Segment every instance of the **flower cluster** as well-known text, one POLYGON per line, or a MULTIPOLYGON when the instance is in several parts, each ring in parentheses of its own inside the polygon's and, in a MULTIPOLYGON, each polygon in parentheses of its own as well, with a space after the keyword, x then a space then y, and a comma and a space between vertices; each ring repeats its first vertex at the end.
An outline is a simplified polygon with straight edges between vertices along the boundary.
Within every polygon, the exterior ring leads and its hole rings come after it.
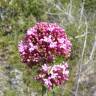
POLYGON ((28 29, 26 34, 24 38, 19 43, 18 47, 21 58, 24 64, 25 62, 29 67, 33 67, 31 66, 39 64, 45 64, 43 65, 42 66, 40 70, 39 68, 39 73, 36 78, 36 80, 40 81, 43 84, 50 90, 51 89, 55 86, 61 85, 62 84, 66 81, 67 81, 69 76, 68 65, 69 64, 65 63, 58 65, 49 66, 48 64, 53 62, 55 60, 56 56, 62 56, 66 58, 70 56, 71 49, 72 45, 68 37, 63 28, 59 26, 55 23, 39 22, 41 23, 38 23, 34 26, 28 29))
POLYGON ((69 74, 68 76, 69 72, 68 69, 68 65, 66 62, 65 64, 59 65, 49 66, 46 64, 44 64, 39 72, 39 74, 37 78, 36 79, 42 82, 49 90, 53 88, 53 86, 57 86, 63 84, 67 79, 68 81, 69 74))
POLYGON ((26 34, 23 40, 19 43, 18 47, 20 54, 21 57, 23 62, 28 64, 32 66, 32 65, 37 64, 41 62, 46 63, 48 63, 52 62, 55 57, 55 56, 60 55, 60 56, 69 57, 70 55, 72 45, 69 39, 68 38, 68 37, 63 28, 62 28, 56 24, 54 23, 41 22, 39 23, 38 23, 34 26, 28 29, 26 34))

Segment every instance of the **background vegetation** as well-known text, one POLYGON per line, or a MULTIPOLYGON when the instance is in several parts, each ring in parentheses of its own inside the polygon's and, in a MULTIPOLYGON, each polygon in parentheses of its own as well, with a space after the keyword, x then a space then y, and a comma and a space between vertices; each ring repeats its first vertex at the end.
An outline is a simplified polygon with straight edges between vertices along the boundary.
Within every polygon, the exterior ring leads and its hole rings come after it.
MULTIPOLYGON (((95 72, 96 64, 96 13, 95 15, 96 7, 96 0, 0 0, 0 87, 0 96, 40 96, 41 92, 41 88, 40 84, 33 80, 32 76, 35 74, 34 67, 32 70, 27 68, 26 65, 22 64, 18 53, 18 43, 25 33, 27 29, 28 28, 32 26, 37 22, 44 21, 49 22, 53 22, 57 23, 65 29, 67 33, 73 44, 72 53, 71 57, 67 61, 70 65, 70 77, 68 82, 64 85, 60 86, 60 88, 57 87, 54 89, 56 93, 56 96, 96 96, 96 70, 95 72)), ((58 57, 56 61, 57 62, 61 62, 62 58, 58 57)), ((48 96, 52 96, 51 91, 50 93, 49 91, 48 96)))

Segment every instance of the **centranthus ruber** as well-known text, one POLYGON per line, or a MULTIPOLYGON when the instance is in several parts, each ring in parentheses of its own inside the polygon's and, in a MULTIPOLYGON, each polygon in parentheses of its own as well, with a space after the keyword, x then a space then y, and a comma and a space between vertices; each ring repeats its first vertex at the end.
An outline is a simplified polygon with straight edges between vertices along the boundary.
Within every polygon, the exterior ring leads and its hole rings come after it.
POLYGON ((38 23, 34 26, 28 29, 26 34, 24 38, 20 42, 18 46, 19 51, 22 61, 28 65, 28 66, 32 66, 38 64, 50 63, 53 62, 53 61, 57 55, 60 56, 66 57, 65 58, 70 56, 71 49, 72 45, 68 37, 63 28, 58 25, 55 23, 39 22, 41 23, 38 23))

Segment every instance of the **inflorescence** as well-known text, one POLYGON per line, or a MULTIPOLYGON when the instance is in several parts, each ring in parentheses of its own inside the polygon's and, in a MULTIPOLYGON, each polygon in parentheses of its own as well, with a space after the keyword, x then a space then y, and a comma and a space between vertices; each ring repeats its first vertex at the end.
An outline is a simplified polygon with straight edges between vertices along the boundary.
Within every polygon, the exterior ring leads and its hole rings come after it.
POLYGON ((63 28, 59 26, 55 23, 39 22, 34 26, 28 29, 26 34, 24 38, 19 43, 18 47, 22 62, 27 64, 30 67, 35 66, 41 64, 42 64, 39 75, 38 74, 37 80, 41 81, 44 85, 48 87, 48 89, 50 89, 54 86, 52 85, 59 85, 63 83, 64 81, 68 80, 68 74, 69 72, 67 68, 69 68, 68 67, 67 63, 61 65, 57 65, 49 66, 48 64, 53 62, 55 60, 56 56, 62 56, 66 58, 68 58, 70 56, 71 50, 72 45, 68 37, 63 28))

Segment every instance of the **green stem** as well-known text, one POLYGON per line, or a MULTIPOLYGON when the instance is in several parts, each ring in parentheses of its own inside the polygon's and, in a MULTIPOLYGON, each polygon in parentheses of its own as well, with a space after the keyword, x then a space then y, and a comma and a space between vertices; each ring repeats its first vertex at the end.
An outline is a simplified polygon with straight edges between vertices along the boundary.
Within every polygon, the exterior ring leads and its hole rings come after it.
POLYGON ((42 96, 44 95, 43 86, 42 84, 42 96))
POLYGON ((52 93, 52 95, 55 96, 55 92, 53 88, 52 93))
POLYGON ((42 85, 42 96, 44 96, 45 92, 46 94, 46 90, 45 86, 42 85))

